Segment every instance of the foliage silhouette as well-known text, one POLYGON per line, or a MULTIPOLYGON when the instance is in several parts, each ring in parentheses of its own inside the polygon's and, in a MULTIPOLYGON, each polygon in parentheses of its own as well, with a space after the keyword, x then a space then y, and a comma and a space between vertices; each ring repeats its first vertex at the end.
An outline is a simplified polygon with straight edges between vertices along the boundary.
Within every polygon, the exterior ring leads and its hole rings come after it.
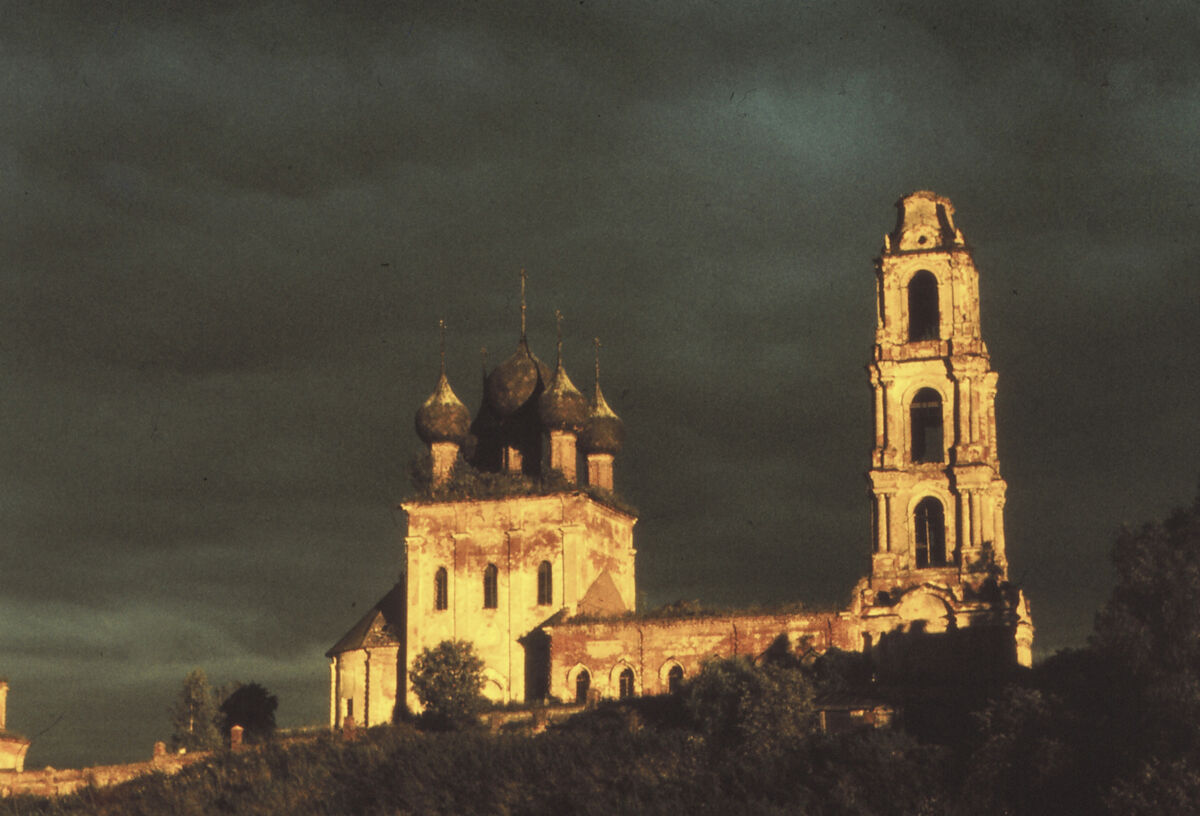
POLYGON ((202 669, 196 667, 185 677, 178 699, 168 710, 172 726, 171 746, 173 750, 185 750, 189 751, 212 750, 220 747, 221 737, 218 727, 218 712, 215 693, 202 669))
POLYGON ((239 684, 233 692, 227 696, 220 706, 221 720, 221 730, 224 737, 228 739, 231 727, 238 724, 244 729, 243 738, 246 743, 253 744, 267 741, 273 736, 276 728, 275 715, 278 705, 278 699, 258 683, 239 684))
POLYGON ((470 641, 447 640, 425 650, 414 660, 411 675, 413 690, 424 707, 420 719, 423 726, 437 730, 461 729, 477 723, 478 715, 487 704, 482 694, 484 663, 476 654, 470 641))

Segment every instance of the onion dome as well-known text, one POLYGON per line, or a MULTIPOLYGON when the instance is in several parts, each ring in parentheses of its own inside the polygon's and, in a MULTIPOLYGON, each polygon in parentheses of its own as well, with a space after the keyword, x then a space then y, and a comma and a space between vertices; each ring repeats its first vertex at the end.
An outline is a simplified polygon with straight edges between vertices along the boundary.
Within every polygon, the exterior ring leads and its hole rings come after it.
POLYGON ((624 440, 624 424, 607 403, 597 381, 593 400, 579 440, 582 447, 587 453, 600 453, 615 454, 619 452, 624 440))
POLYGON ((528 402, 550 378, 550 370, 529 349, 526 339, 522 336, 516 352, 496 368, 488 377, 486 383, 486 394, 489 407, 502 419, 512 415, 528 402))
POLYGON ((595 384, 593 397, 579 442, 584 451, 588 453, 596 453, 615 454, 619 452, 624 440, 624 424, 607 403, 600 388, 599 363, 600 342, 597 337, 594 341, 595 351, 595 384))
POLYGON ((548 430, 580 432, 588 415, 588 405, 586 399, 571 381, 562 364, 561 313, 559 316, 558 361, 552 380, 539 399, 539 416, 548 430))
POLYGON ((439 377, 435 390, 417 411, 415 421, 417 434, 425 443, 431 445, 436 442, 452 442, 461 445, 468 435, 470 424, 470 412, 453 391, 443 371, 439 377))

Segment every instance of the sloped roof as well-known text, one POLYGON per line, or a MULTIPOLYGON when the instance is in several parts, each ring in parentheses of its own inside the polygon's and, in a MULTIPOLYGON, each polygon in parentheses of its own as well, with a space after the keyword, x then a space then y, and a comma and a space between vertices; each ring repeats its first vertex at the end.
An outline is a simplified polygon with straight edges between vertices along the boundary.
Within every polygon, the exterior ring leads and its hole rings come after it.
POLYGON ((619 615, 628 611, 611 575, 606 569, 595 579, 579 603, 579 614, 586 616, 596 616, 619 615))
POLYGON ((406 589, 402 583, 398 583, 376 604, 326 653, 327 657, 359 649, 379 646, 402 645, 405 629, 406 599, 406 589))

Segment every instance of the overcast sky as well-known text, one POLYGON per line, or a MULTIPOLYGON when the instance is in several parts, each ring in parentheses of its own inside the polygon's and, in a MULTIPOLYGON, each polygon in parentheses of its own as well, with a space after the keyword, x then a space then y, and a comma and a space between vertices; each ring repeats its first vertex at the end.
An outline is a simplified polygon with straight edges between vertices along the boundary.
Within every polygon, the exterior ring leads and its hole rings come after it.
POLYGON ((188 670, 201 665, 214 681, 257 680, 279 695, 281 725, 324 723, 328 715, 326 651, 398 577, 408 460, 420 449, 411 418, 436 381, 439 316, 447 320, 448 376, 467 405, 479 405, 480 346, 500 361, 518 341, 519 269, 528 269, 530 339, 536 353, 553 360, 554 309, 563 310, 565 363, 578 385, 590 384, 591 337, 602 337, 604 392, 629 429, 617 485, 637 507, 639 601, 842 603, 869 564, 871 397, 864 369, 873 344, 873 261, 895 220, 894 201, 918 188, 950 196, 981 273, 982 328, 1000 378, 996 405, 1011 566, 1031 599, 1039 656, 1083 642, 1112 582, 1107 556, 1118 525, 1152 519, 1195 496, 1198 475, 1200 19, 1192 2, 585 3, 10 3, 0 35, 0 397, 0 673, 10 678, 9 726, 34 738, 29 767, 143 759, 170 730, 165 711, 188 670))

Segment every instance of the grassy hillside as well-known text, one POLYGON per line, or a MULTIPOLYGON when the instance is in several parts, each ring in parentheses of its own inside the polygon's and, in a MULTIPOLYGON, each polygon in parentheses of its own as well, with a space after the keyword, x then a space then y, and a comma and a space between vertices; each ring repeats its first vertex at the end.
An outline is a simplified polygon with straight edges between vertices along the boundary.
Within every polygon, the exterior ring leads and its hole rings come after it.
POLYGON ((738 751, 718 750, 696 732, 672 727, 630 728, 639 717, 612 708, 573 725, 536 736, 472 732, 425 734, 402 726, 371 729, 352 743, 327 735, 310 742, 272 745, 236 754, 224 754, 172 776, 154 775, 114 788, 87 791, 57 800, 14 799, 0 802, 0 814, 89 814, 131 816, 142 814, 271 814, 722 813, 932 813, 945 782, 937 768, 946 766, 940 749, 922 746, 899 734, 875 733, 835 738, 813 735, 766 753, 748 746, 738 751))

